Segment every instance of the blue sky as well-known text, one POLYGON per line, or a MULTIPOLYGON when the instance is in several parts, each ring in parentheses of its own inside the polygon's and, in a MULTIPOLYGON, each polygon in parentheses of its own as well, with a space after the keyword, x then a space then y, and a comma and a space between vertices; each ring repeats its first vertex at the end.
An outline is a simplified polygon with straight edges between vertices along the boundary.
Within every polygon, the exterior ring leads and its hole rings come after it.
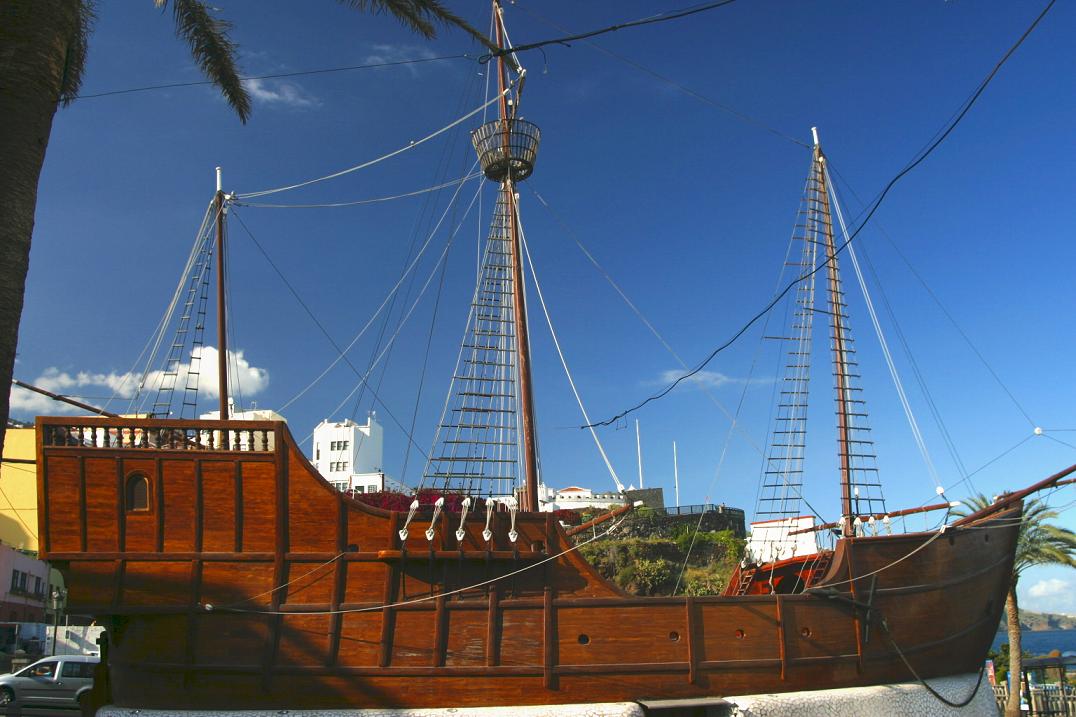
MULTIPOLYGON (((689 18, 524 54, 529 75, 521 113, 542 127, 543 142, 535 174, 521 189, 523 224, 566 357, 592 417, 608 417, 656 390, 678 365, 572 243, 582 241, 686 362, 693 365, 766 303, 774 288, 808 167, 808 151, 766 128, 807 142, 816 124, 850 217, 890 179, 939 130, 1041 8, 1038 4, 1003 2, 744 2, 689 18), (641 65, 711 100, 706 103, 628 63, 641 65), (715 103, 757 119, 744 122, 715 103)), ((42 179, 16 376, 89 397, 107 396, 106 377, 128 371, 171 295, 221 165, 227 190, 244 193, 314 178, 380 156, 439 128, 484 102, 486 68, 467 58, 407 66, 259 81, 253 85, 255 115, 243 126, 210 87, 190 87, 81 100, 57 113, 42 179)), ((894 189, 857 243, 876 268, 875 302, 884 290, 966 471, 975 471, 1021 441, 1020 446, 973 475, 974 489, 990 495, 1027 484, 1076 460, 1076 442, 1073 291, 1076 98, 1070 49, 1076 9, 1061 2, 1013 57, 952 136, 894 189), (915 275, 919 275, 1016 399, 1009 399, 915 275)), ((424 237, 450 202, 450 187, 437 193, 361 207, 317 210, 238 208, 239 216, 338 343, 348 342, 396 281, 414 236, 424 237)), ((712 394, 733 411, 744 393, 740 426, 717 473, 730 422, 696 384, 640 411, 646 481, 672 492, 672 440, 679 446, 682 504, 711 500, 752 509, 769 411, 776 353, 754 329, 708 367, 712 394)), ((215 2, 234 24, 244 75, 259 75, 482 51, 457 31, 426 43, 382 16, 362 16, 336 3, 215 2)), ((250 366, 243 395, 264 407, 283 406, 331 362, 335 352, 235 221, 230 228, 234 343, 250 366)), ((202 79, 166 16, 145 3, 102 2, 83 93, 202 79)), ((433 433, 465 317, 479 233, 488 225, 492 184, 463 223, 459 218, 478 185, 470 181, 415 273, 421 284, 458 223, 414 437, 425 447, 433 433)), ((915 448, 846 260, 842 263, 887 498, 893 508, 931 501, 934 487, 915 448)), ((543 325, 533 335, 543 470, 550 485, 612 486, 580 417, 543 325)), ((408 192, 462 176, 474 162, 464 126, 376 167, 272 199, 284 202, 340 202, 408 192)), ((673 9, 667 4, 520 1, 505 8, 509 32, 517 44, 578 31, 673 9)), ((380 395, 405 425, 410 423, 432 309, 432 290, 401 332, 380 395)), ((836 476, 827 355, 816 355, 808 498, 836 514, 836 476)), ((303 438, 356 385, 353 373, 340 366, 286 411, 293 432, 303 438)), ((961 479, 885 315, 883 321, 943 485, 961 479)), ((1073 571, 1035 570, 1022 583, 1026 607, 1076 612, 1073 571)), ((599 432, 622 479, 636 483, 635 438, 629 427, 599 432)), ((400 475, 406 439, 382 411, 387 471, 400 475)), ((454 4, 477 27, 489 23, 486 3, 454 4)), ((358 367, 369 361, 371 335, 349 354, 358 367)), ((34 415, 39 406, 16 394, 16 417, 34 415)), ((1051 498, 1061 508, 1076 498, 1071 487, 1051 498)), ((367 395, 355 416, 373 408, 367 395)), ((1059 521, 1076 529, 1070 510, 1059 521)))

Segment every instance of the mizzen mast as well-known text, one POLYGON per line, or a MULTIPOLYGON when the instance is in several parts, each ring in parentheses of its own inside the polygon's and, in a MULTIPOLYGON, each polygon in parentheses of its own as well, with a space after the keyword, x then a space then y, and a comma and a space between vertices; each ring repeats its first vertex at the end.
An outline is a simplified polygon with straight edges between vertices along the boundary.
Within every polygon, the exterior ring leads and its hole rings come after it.
POLYGON ((756 509, 758 520, 793 520, 804 514, 803 481, 805 470, 812 345, 815 314, 829 318, 835 391, 838 461, 841 496, 842 534, 848 537, 854 533, 853 516, 885 513, 865 402, 859 382, 859 370, 847 312, 847 304, 841 282, 831 212, 830 185, 816 127, 811 129, 814 141, 810 170, 792 238, 803 245, 798 258, 787 263, 800 277, 792 297, 791 320, 782 336, 773 337, 785 342, 786 370, 776 392, 778 400, 771 440, 768 446, 756 509), (817 307, 816 278, 823 281, 827 302, 826 308, 817 307))
POLYGON ((847 310, 847 303, 840 278, 837 253, 832 222, 826 158, 822 151, 817 128, 812 128, 814 144, 808 203, 815 204, 816 224, 826 263, 826 279, 831 335, 836 396, 835 400, 841 494, 842 536, 849 537, 855 534, 852 516, 885 511, 875 459, 874 445, 869 433, 866 406, 861 387, 856 385, 860 377, 854 342, 851 336, 847 310))

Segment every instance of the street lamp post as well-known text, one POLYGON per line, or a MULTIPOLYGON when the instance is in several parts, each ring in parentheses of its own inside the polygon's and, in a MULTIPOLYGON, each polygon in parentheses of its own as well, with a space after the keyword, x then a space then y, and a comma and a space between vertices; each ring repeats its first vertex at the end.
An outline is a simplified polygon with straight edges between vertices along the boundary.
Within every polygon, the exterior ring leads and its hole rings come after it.
POLYGON ((54 615, 54 624, 52 648, 51 655, 55 657, 57 646, 58 630, 60 610, 65 601, 67 594, 67 590, 62 587, 54 587, 50 595, 52 608, 54 615))

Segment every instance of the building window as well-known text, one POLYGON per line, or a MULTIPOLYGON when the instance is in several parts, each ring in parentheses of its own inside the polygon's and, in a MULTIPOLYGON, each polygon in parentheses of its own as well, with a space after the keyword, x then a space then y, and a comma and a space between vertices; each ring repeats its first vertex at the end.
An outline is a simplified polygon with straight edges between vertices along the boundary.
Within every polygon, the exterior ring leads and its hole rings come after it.
POLYGON ((125 491, 126 505, 127 512, 140 511, 149 511, 149 486, 147 477, 141 473, 134 473, 127 478, 125 491))
POLYGON ((346 441, 341 441, 339 442, 340 446, 340 450, 347 450, 349 447, 349 441, 344 440, 346 441))
POLYGON ((19 591, 25 593, 27 589, 27 584, 28 574, 24 572, 20 572, 19 575, 18 587, 19 591))
POLYGON ((42 581, 41 577, 35 577, 35 582, 34 595, 43 595, 43 588, 42 581))
POLYGON ((369 493, 373 493, 378 491, 378 487, 375 485, 371 485, 367 488, 369 493))
POLYGON ((320 444, 315 445, 315 460, 320 460, 320 444))
POLYGON ((18 588, 20 570, 13 570, 11 583, 10 590, 15 592, 18 588))

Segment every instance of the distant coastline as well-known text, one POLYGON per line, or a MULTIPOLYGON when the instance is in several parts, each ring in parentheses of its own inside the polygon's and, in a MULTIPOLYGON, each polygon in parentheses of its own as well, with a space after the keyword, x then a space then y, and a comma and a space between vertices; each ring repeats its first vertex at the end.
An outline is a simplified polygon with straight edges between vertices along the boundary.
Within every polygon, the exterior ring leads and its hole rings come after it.
MULTIPOLYGON (((1076 616, 1070 616, 1061 614, 1041 613, 1020 610, 1020 622, 1022 630, 1026 632, 1034 632, 1064 630, 1076 630, 1076 616)), ((997 630, 1002 633, 1007 630, 1007 620, 1004 614, 997 630)))

